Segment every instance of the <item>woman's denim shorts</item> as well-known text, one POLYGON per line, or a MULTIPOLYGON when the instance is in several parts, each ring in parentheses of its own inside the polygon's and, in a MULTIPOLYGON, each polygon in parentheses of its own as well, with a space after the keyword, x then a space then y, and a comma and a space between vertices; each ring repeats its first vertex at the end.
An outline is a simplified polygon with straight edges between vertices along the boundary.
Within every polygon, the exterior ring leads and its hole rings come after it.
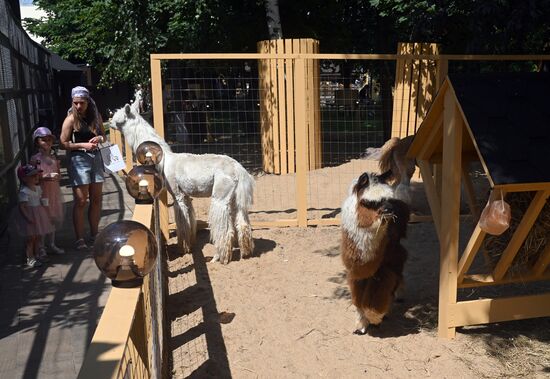
POLYGON ((104 170, 100 152, 98 151, 94 153, 90 153, 82 151, 71 151, 69 155, 70 160, 68 165, 69 185, 73 187, 77 186, 86 185, 93 183, 100 183, 104 182, 104 170))

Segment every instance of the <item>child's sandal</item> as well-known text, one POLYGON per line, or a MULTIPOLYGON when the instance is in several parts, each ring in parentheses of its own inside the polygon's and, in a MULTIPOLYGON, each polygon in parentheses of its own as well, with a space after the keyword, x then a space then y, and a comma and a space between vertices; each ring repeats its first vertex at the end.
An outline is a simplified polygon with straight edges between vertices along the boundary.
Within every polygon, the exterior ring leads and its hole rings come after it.
POLYGON ((76 250, 80 251, 89 249, 88 248, 88 246, 83 238, 81 239, 80 239, 75 242, 75 246, 76 250))

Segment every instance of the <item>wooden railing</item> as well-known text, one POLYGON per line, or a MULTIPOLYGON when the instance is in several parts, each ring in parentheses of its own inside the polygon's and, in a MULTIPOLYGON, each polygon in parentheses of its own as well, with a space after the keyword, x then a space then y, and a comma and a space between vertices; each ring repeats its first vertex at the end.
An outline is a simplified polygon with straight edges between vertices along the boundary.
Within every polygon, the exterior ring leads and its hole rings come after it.
MULTIPOLYGON (((165 337, 162 332, 164 325, 164 320, 161 309, 161 314, 155 313, 159 296, 162 296, 162 282, 156 283, 153 272, 144 278, 143 286, 135 288, 122 288, 112 287, 108 300, 87 352, 79 373, 78 378, 136 378, 165 377, 168 367, 167 351, 164 347, 165 337), (159 335, 159 329, 161 334, 157 340, 155 334, 159 335)), ((132 219, 146 226, 164 241, 164 237, 168 235, 168 230, 166 202, 166 191, 164 191, 159 202, 160 225, 155 226, 154 217, 155 206, 146 204, 136 204, 134 210, 132 219)), ((133 165, 133 158, 131 148, 124 141, 119 131, 111 129, 110 134, 110 142, 117 145, 126 154, 127 169, 122 174, 129 172, 133 165)), ((160 253, 163 253, 165 244, 161 243, 160 253)), ((164 261, 158 258, 157 264, 164 261)))
MULTIPOLYGON (((150 284, 147 276, 142 286, 134 288, 122 288, 112 287, 108 300, 85 357, 78 378, 151 378, 149 367, 150 355, 149 342, 153 333, 150 328, 151 323, 146 320, 151 317, 148 309, 150 284)), ((152 228, 153 207, 149 205, 135 205, 133 220, 141 223, 149 228, 152 228)))

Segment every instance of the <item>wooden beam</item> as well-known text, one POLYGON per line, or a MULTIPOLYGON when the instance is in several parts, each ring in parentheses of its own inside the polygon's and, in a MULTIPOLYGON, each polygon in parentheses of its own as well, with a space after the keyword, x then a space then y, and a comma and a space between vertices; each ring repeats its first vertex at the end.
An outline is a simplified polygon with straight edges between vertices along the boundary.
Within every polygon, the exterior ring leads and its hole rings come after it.
POLYGON ((546 281, 550 280, 550 273, 547 272, 540 275, 529 274, 513 275, 508 274, 498 282, 495 282, 494 277, 490 274, 465 274, 463 282, 458 285, 459 288, 474 288, 486 286, 501 285, 515 283, 522 283, 538 281, 546 281))
POLYGON ((141 291, 141 287, 131 288, 119 288, 113 287, 111 291, 99 322, 87 351, 78 375, 78 379, 112 378, 117 378, 122 359, 123 358, 141 291))
POLYGON ((434 99, 426 116, 416 134, 414 140, 407 153, 407 158, 416 158, 421 150, 426 144, 426 139, 436 125, 433 123, 437 123, 439 118, 443 112, 444 95, 448 86, 446 81, 439 91, 434 99))
POLYGON ((430 160, 435 151, 442 140, 443 130, 442 132, 443 113, 442 111, 437 120, 432 127, 432 128, 427 136, 423 146, 416 157, 416 159, 421 160, 430 160))
POLYGON ((459 238, 460 189, 461 169, 461 157, 463 122, 458 112, 455 95, 450 91, 445 93, 443 133, 442 193, 441 204, 445 204, 445 216, 441 219, 440 242, 440 268, 439 301, 438 336, 446 338, 455 338, 455 328, 452 324, 452 318, 451 307, 456 304, 457 296, 457 273, 459 238))
POLYGON ((298 220, 296 219, 280 219, 282 220, 266 221, 252 221, 250 225, 254 228, 258 228, 279 227, 294 227, 298 226, 298 220))
MULTIPOLYGON (((392 126, 391 137, 401 137, 401 123, 403 110, 404 96, 404 91, 403 80, 405 64, 405 59, 397 58, 396 61, 396 73, 394 89, 393 102, 393 107, 392 126)), ((405 53, 405 48, 406 44, 400 42, 397 47, 398 55, 405 53)))
POLYGON ((441 242, 441 201, 438 192, 437 192, 430 164, 423 160, 418 160, 417 163, 420 168, 426 194, 431 211, 435 226, 437 235, 441 242))
POLYGON ((161 63, 159 59, 153 59, 154 54, 152 54, 150 62, 151 70, 151 83, 153 112, 153 116, 154 128, 161 138, 164 138, 164 113, 162 89, 162 78, 161 63))
POLYGON ((463 280, 466 273, 469 269, 481 245, 486 234, 485 232, 481 230, 478 222, 465 249, 462 255, 458 264, 458 284, 462 283, 463 280))
POLYGON ((300 59, 296 61, 296 79, 295 81, 296 105, 295 111, 296 123, 296 190, 298 227, 307 227, 307 182, 308 162, 307 141, 308 135, 306 109, 306 81, 305 77, 306 69, 306 62, 300 59))
POLYGON ((545 249, 541 252, 539 257, 537 261, 534 265, 532 269, 534 275, 536 276, 540 276, 545 272, 548 267, 550 263, 550 242, 547 242, 545 249))
POLYGON ((542 183, 529 183, 507 184, 503 184, 495 185, 493 189, 503 189, 509 192, 520 192, 539 191, 543 190, 550 191, 550 182, 544 182, 542 183))
MULTIPOLYGON (((278 86, 277 90, 278 96, 277 103, 278 101, 278 114, 279 126, 278 128, 279 138, 278 137, 280 153, 280 173, 284 174, 295 171, 289 170, 288 163, 288 157, 289 153, 287 145, 287 102, 285 84, 285 68, 284 59, 273 60, 276 64, 276 74, 274 77, 278 86)), ((279 39, 275 41, 276 47, 276 51, 279 53, 285 53, 284 39, 279 39)))
POLYGON ((446 54, 424 55, 419 54, 413 55, 389 54, 322 54, 300 53, 290 53, 280 54, 276 56, 272 53, 265 54, 259 53, 156 53, 150 55, 152 59, 164 60, 207 59, 212 59, 233 60, 231 59, 243 60, 279 58, 290 59, 299 59, 354 60, 393 60, 401 58, 431 60, 449 60, 478 61, 482 60, 495 61, 531 61, 550 60, 550 54, 520 55, 522 54, 504 55, 446 54))
POLYGON ((442 178, 443 174, 442 169, 442 164, 438 164, 436 163, 432 165, 434 180, 436 188, 436 192, 441 195, 442 193, 442 178))
POLYGON ((493 274, 496 282, 503 278, 513 261, 516 255, 532 227, 535 221, 546 202, 549 192, 545 191, 538 191, 531 202, 520 223, 514 233, 508 245, 502 254, 500 259, 495 268, 493 274))
POLYGON ((505 321, 550 316, 550 293, 545 294, 495 299, 484 299, 460 302, 450 306, 453 315, 451 322, 453 327, 482 324, 505 321))
MULTIPOLYGON (((288 162, 289 172, 296 173, 295 158, 296 153, 295 150, 295 120, 294 116, 295 104, 294 79, 294 61, 292 60, 286 59, 284 65, 286 76, 286 80, 285 82, 286 86, 287 112, 288 154, 288 162)), ((285 52, 294 52, 294 39, 285 39, 285 52)))
POLYGON ((480 216, 480 212, 473 184, 471 178, 469 174, 469 163, 462 161, 462 180, 466 197, 466 201, 472 215, 474 223, 478 221, 480 216))
MULTIPOLYGON (((271 127, 272 131, 274 156, 274 173, 279 174, 281 173, 281 157, 280 134, 280 130, 279 107, 283 105, 280 102, 278 91, 277 63, 277 59, 269 59, 269 71, 270 75, 269 80, 269 90, 271 127)), ((277 44, 276 40, 271 40, 268 42, 270 51, 277 57, 277 44)))

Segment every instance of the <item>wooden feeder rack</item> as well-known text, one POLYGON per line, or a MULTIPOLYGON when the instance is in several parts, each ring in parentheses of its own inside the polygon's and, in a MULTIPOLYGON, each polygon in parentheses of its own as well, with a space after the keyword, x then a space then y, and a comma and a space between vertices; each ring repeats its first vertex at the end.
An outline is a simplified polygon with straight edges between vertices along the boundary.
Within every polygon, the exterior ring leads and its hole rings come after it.
POLYGON ((420 169, 440 244, 440 269, 438 333, 440 337, 451 338, 455 337, 456 327, 538 317, 550 316, 550 293, 524 296, 491 298, 457 302, 457 289, 533 281, 550 280, 550 242, 544 249, 528 272, 520 276, 508 270, 550 195, 550 109, 550 75, 543 73, 495 73, 491 74, 451 74, 446 78, 417 133, 408 155, 416 159, 420 169), (459 216, 462 184, 473 213, 477 213, 474 191, 468 170, 469 162, 480 161, 494 194, 530 191, 535 193, 529 206, 498 261, 487 274, 468 274, 469 270, 484 240, 486 234, 477 223, 463 252, 459 256, 459 216))

